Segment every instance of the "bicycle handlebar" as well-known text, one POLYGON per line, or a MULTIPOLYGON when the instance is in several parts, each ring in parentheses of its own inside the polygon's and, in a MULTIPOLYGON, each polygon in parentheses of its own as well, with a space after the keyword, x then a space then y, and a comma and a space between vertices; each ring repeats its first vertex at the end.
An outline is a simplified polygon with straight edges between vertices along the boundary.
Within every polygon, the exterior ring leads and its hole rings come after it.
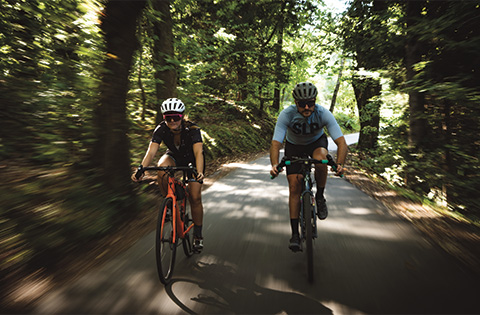
MULTIPOLYGON (((283 167, 296 163, 313 164, 325 164, 330 165, 335 172, 337 171, 338 167, 337 163, 335 162, 330 154, 327 154, 327 160, 320 160, 309 158, 305 158, 291 157, 289 158, 284 156, 281 161, 276 167, 279 172, 283 171, 283 167)), ((273 176, 271 176, 271 180, 272 179, 276 178, 273 176)), ((343 174, 339 176, 343 178, 343 174)))
MULTIPOLYGON (((192 171, 193 174, 195 178, 199 175, 196 168, 191 163, 187 166, 152 166, 144 167, 140 166, 137 170, 135 176, 138 180, 144 172, 149 170, 164 171, 168 173, 172 174, 178 171, 192 171)), ((204 180, 198 182, 198 183, 202 184, 204 180)))

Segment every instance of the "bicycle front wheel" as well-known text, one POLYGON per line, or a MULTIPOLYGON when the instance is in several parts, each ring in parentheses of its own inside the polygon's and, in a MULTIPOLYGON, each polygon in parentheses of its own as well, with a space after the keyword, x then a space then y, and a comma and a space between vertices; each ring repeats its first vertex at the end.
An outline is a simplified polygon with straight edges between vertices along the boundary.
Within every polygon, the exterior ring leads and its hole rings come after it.
POLYGON ((313 195, 309 192, 308 192, 303 195, 302 209, 303 213, 305 232, 306 251, 307 257, 307 269, 308 281, 313 282, 314 267, 313 264, 313 220, 316 220, 312 216, 313 210, 312 199, 313 195))
POLYGON ((171 198, 167 198, 160 209, 157 222, 156 239, 156 258, 158 275, 160 280, 164 285, 168 284, 173 273, 176 253, 176 245, 173 234, 173 202, 171 198))

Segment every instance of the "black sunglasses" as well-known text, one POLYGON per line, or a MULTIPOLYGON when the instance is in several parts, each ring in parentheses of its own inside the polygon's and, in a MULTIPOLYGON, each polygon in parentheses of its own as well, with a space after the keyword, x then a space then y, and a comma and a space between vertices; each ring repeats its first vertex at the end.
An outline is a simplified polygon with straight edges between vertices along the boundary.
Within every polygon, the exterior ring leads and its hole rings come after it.
POLYGON ((310 100, 306 101, 297 101, 297 103, 300 108, 304 108, 308 105, 309 108, 311 108, 315 106, 315 100, 310 100))
POLYGON ((183 116, 184 115, 178 114, 168 114, 170 115, 165 115, 163 116, 165 121, 167 122, 172 121, 176 122, 181 120, 183 116))

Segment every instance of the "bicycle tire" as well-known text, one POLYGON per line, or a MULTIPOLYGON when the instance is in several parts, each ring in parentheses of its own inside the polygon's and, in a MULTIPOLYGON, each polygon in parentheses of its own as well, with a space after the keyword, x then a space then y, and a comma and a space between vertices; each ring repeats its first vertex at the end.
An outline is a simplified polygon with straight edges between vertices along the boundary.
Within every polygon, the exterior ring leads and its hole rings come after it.
POLYGON ((311 192, 304 192, 302 206, 305 228, 305 237, 307 260, 307 274, 309 282, 313 282, 314 273, 313 258, 313 221, 312 215, 313 211, 312 198, 313 196, 311 192))
POLYGON ((176 253, 176 245, 173 239, 173 200, 170 198, 165 199, 161 208, 160 209, 157 224, 155 248, 156 248, 156 259, 158 276, 160 281, 165 285, 169 283, 174 270, 176 253))
MULTIPOLYGON (((182 243, 183 245, 184 252, 187 257, 191 257, 192 256, 194 252, 193 247, 193 230, 191 230, 187 233, 185 233, 182 243)), ((184 218, 184 231, 186 231, 192 223, 192 219, 190 219, 189 213, 186 211, 184 218)))

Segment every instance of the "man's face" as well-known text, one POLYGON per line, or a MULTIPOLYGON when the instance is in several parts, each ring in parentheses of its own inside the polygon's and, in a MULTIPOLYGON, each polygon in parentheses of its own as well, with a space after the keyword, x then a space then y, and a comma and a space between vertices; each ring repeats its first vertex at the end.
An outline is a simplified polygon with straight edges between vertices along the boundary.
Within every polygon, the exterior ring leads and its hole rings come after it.
POLYGON ((297 107, 298 112, 304 116, 304 117, 308 117, 312 114, 315 107, 315 98, 307 100, 295 100, 295 103, 297 107))

